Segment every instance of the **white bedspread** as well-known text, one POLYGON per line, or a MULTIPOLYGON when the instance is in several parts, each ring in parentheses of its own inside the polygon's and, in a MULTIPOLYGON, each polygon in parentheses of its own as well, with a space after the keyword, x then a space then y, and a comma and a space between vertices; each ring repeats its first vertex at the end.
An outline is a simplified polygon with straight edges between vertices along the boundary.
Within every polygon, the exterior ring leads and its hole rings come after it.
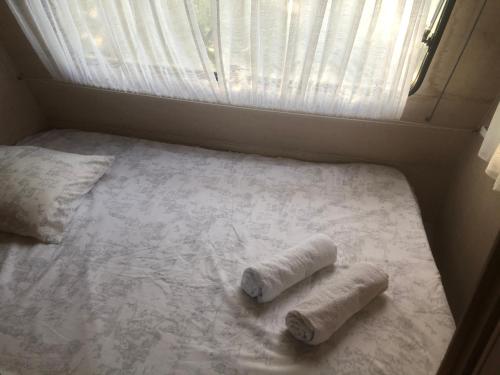
POLYGON ((363 164, 337 165, 310 163, 165 144, 101 134, 56 130, 33 137, 24 143, 70 152, 117 156, 112 169, 83 200, 61 245, 45 245, 16 235, 0 234, 0 373, 45 374, 375 374, 434 374, 455 328, 436 267, 430 251, 415 199, 404 176, 392 168, 363 164), (346 323, 331 339, 316 348, 299 343, 286 332, 285 313, 334 271, 333 266, 296 285, 269 304, 256 305, 238 287, 244 267, 267 256, 266 249, 284 250, 317 232, 328 234, 338 245, 338 266, 360 261, 371 261, 390 275, 389 289, 346 323))

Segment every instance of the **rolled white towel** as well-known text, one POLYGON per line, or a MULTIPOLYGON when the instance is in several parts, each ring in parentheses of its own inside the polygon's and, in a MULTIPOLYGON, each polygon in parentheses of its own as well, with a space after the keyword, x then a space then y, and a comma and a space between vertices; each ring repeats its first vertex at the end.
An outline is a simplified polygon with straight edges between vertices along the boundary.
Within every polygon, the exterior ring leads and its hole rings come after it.
POLYGON ((285 251, 265 261, 245 269, 242 276, 241 287, 249 296, 256 298, 259 303, 271 301, 286 289, 307 277, 322 268, 335 263, 337 255, 337 249, 331 238, 323 234, 316 234, 306 240, 300 244, 285 251))
POLYGON ((373 299, 388 288, 388 275, 371 264, 359 263, 352 266, 336 277, 332 277, 323 285, 312 291, 311 295, 286 315, 286 325, 291 334, 297 339, 311 345, 317 345, 325 341, 346 321, 353 315, 364 307, 373 299))

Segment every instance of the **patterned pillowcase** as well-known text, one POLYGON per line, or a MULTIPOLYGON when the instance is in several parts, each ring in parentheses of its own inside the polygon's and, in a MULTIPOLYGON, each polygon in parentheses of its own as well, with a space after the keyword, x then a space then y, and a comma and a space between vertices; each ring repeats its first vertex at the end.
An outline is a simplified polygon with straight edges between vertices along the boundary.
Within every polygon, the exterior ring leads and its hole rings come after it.
POLYGON ((56 243, 61 242, 66 225, 70 222, 73 211, 77 208, 81 197, 92 189, 101 176, 107 171, 115 158, 111 156, 91 156, 67 153, 31 146, 0 146, 0 231, 4 231, 34 237, 46 243, 56 243))

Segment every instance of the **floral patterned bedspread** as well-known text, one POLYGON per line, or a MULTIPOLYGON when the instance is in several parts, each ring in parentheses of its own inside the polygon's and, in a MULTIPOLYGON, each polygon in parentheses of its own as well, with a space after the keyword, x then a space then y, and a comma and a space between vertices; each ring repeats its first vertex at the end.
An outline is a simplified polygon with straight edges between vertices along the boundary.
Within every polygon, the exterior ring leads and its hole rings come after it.
POLYGON ((32 239, 0 233, 0 374, 412 374, 435 374, 455 327, 425 234, 417 204, 405 177, 395 169, 370 164, 321 164, 202 149, 94 133, 52 129, 22 142, 68 152, 117 156, 111 169, 83 199, 61 244, 43 245, 32 239), (285 330, 285 313, 325 279, 359 261, 372 261, 390 275, 389 290, 352 318, 324 344, 313 348, 295 341, 285 330), (338 243, 339 254, 336 267, 329 267, 291 288, 272 303, 257 305, 243 294, 238 283, 246 265, 289 247, 316 232, 326 233, 338 243))

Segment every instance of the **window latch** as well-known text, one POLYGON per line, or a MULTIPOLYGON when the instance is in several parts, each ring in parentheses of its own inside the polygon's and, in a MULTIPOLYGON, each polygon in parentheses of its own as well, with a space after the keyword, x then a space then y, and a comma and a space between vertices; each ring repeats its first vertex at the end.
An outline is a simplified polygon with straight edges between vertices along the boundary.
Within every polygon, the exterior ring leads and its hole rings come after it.
POLYGON ((422 42, 428 46, 429 47, 431 47, 434 38, 434 34, 431 34, 431 29, 426 29, 424 32, 422 39, 422 42))

